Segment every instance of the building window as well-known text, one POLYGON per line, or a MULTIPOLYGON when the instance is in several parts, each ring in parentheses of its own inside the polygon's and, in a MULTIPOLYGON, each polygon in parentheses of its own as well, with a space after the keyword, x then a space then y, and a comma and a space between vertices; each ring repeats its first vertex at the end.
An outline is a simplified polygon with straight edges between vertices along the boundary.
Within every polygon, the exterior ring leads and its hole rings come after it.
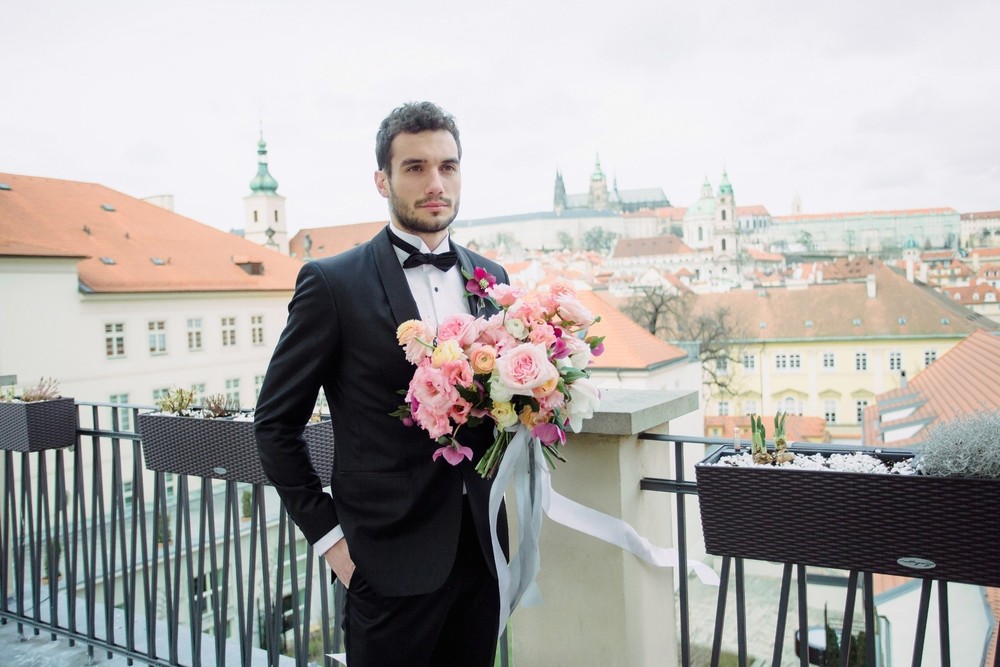
POLYGON ((227 399, 234 402, 240 402, 239 389, 239 385, 240 383, 239 378, 233 378, 225 380, 225 392, 227 399))
POLYGON ((263 315, 255 315, 251 317, 251 325, 252 343, 258 346, 264 344, 264 338, 263 315))
POLYGON ((717 372, 721 374, 726 374, 729 370, 729 360, 727 356, 723 356, 716 358, 715 363, 717 372))
POLYGON ((855 355, 855 369, 858 371, 867 371, 867 353, 863 352, 857 352, 855 355))
POLYGON ((167 350, 166 343, 166 322, 161 320, 159 321, 152 321, 148 322, 149 350, 150 354, 165 354, 167 350))
POLYGON ((901 352, 895 351, 889 353, 889 369, 893 371, 898 371, 902 369, 902 357, 901 352))
POLYGON ((202 348, 202 322, 201 318, 189 318, 187 321, 187 342, 189 351, 200 351, 202 348))
POLYGON ((835 369, 835 354, 832 352, 823 352, 823 369, 835 369))
POLYGON ((756 362, 756 356, 753 354, 743 354, 743 365, 745 369, 750 370, 754 370, 756 362))
POLYGON ((868 404, 868 399, 856 400, 856 417, 857 423, 863 423, 864 417, 864 412, 868 404))
POLYGON ((117 358, 123 358, 125 355, 124 332, 124 323, 110 323, 105 325, 106 357, 110 359, 117 358))
POLYGON ((260 392, 263 384, 264 379, 265 375, 256 375, 254 379, 255 389, 255 400, 259 399, 260 392))
POLYGON ((259 211, 255 210, 253 212, 253 222, 258 222, 258 212, 259 211))
POLYGON ((236 317, 221 317, 222 337, 222 344, 224 347, 236 345, 236 317))
MULTIPOLYGON (((117 427, 118 431, 131 431, 131 413, 129 408, 122 407, 120 408, 112 408, 113 412, 112 420, 116 415, 118 420, 117 427)), ((109 396, 109 403, 116 404, 127 404, 129 401, 129 396, 126 392, 122 394, 117 394, 109 396)))
POLYGON ((718 408, 719 416, 729 416, 730 412, 730 404, 728 400, 719 401, 718 408))
POLYGON ((776 412, 784 412, 788 414, 799 415, 800 417, 803 413, 803 403, 790 396, 788 396, 777 404, 776 412))
POLYGON ((203 383, 195 383, 191 385, 191 390, 195 397, 195 401, 199 404, 203 404, 206 396, 206 385, 203 383))
POLYGON ((930 365, 936 360, 937 356, 937 352, 933 350, 929 350, 924 352, 924 363, 925 367, 930 365))
POLYGON ((274 222, 279 222, 279 214, 277 210, 274 210, 274 222))
POLYGON ((779 370, 786 369, 788 364, 787 355, 783 354, 779 354, 775 356, 775 368, 779 370))
POLYGON ((169 388, 158 388, 154 389, 152 393, 153 403, 156 404, 167 397, 169 393, 169 388))
POLYGON ((801 354, 790 354, 789 357, 789 368, 797 369, 801 367, 801 354))
POLYGON ((828 423, 837 423, 837 401, 832 399, 828 399, 823 402, 824 417, 828 423))
POLYGON ((758 411, 758 402, 755 400, 749 399, 742 402, 742 411, 744 415, 756 414, 758 411))

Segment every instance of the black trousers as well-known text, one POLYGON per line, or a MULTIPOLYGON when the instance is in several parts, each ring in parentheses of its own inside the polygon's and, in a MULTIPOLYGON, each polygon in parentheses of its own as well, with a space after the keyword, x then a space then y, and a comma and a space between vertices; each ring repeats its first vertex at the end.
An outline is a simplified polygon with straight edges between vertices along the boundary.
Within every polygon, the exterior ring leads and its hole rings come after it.
POLYGON ((425 595, 397 597, 379 597, 364 579, 360 569, 355 571, 346 598, 344 625, 348 667, 452 667, 493 667, 499 619, 499 596, 496 579, 491 574, 480 546, 466 499, 464 505, 460 538, 456 559, 446 583, 438 590, 425 595))

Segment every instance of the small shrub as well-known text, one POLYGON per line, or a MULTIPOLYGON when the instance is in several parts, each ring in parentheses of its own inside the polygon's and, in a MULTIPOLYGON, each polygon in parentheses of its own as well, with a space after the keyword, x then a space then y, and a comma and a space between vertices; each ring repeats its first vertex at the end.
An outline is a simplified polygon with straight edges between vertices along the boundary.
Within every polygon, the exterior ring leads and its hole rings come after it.
POLYGON ((167 395, 157 401, 157 407, 161 412, 181 415, 189 411, 194 401, 194 392, 190 390, 175 387, 167 391, 167 395))
POLYGON ((924 474, 940 476, 985 477, 1000 478, 1000 410, 985 410, 961 416, 946 422, 942 422, 931 428, 926 439, 918 448, 918 470, 924 474))
POLYGON ((239 400, 234 398, 229 397, 224 394, 221 393, 212 395, 206 397, 203 402, 203 409, 208 412, 209 416, 217 418, 230 416, 238 413, 242 410, 239 400))
POLYGON ((50 378, 41 378, 36 385, 25 388, 21 396, 21 400, 25 402, 33 402, 51 400, 56 399, 60 397, 57 380, 50 378))

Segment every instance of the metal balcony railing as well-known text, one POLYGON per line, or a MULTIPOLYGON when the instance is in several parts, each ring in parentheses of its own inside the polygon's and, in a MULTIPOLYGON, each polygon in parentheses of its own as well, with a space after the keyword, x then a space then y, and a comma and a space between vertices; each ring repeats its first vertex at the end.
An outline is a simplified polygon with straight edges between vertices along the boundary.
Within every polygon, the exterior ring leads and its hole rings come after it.
MULTIPOLYGON (((47 634, 84 647, 93 660, 103 653, 150 665, 333 665, 328 655, 342 650, 340 585, 331 583, 329 571, 287 517, 273 490, 266 486, 150 471, 144 467, 141 442, 134 428, 139 413, 149 407, 98 403, 79 403, 76 447, 29 453, 0 452, 4 483, 0 496, 0 623, 16 623, 19 633, 47 634)), ((692 598, 687 576, 677 576, 678 656, 664 659, 666 665, 720 664, 731 573, 736 596, 736 661, 748 665, 746 576, 742 559, 726 557, 721 560, 721 582, 713 618, 692 618, 692 598), (714 624, 712 653, 704 662, 693 654, 692 623, 714 624)), ((673 448, 674 479, 646 478, 637 481, 645 492, 668 492, 674 500, 675 544, 681 561, 677 572, 687 572, 691 509, 686 502, 698 494, 695 482, 684 477, 691 461, 720 440, 646 433, 639 438, 673 448)), ((838 630, 843 649, 849 649, 859 579, 863 593, 866 664, 882 664, 870 574, 851 572, 847 577, 847 601, 838 630)), ((798 636, 808 638, 806 567, 783 564, 771 665, 781 665, 793 571, 797 574, 798 636)), ((941 665, 950 665, 946 585, 939 584, 941 665)), ((914 664, 921 664, 931 581, 925 579, 914 664)), ((799 665, 811 664, 808 641, 796 643, 799 665)), ((498 665, 509 665, 507 641, 500 644, 498 665)))

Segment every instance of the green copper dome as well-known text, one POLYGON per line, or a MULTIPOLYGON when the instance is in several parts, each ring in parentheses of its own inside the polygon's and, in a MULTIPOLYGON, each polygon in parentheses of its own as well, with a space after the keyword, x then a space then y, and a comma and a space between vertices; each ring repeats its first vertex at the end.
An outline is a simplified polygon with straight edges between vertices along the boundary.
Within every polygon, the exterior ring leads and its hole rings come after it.
POLYGON ((726 195, 733 196, 733 189, 728 178, 726 170, 723 171, 721 182, 719 186, 719 196, 721 197, 726 195))
POLYGON ((268 166, 266 142, 261 134, 258 144, 258 170, 256 175, 250 182, 250 190, 256 194, 275 194, 278 187, 278 182, 273 178, 269 172, 268 166))

